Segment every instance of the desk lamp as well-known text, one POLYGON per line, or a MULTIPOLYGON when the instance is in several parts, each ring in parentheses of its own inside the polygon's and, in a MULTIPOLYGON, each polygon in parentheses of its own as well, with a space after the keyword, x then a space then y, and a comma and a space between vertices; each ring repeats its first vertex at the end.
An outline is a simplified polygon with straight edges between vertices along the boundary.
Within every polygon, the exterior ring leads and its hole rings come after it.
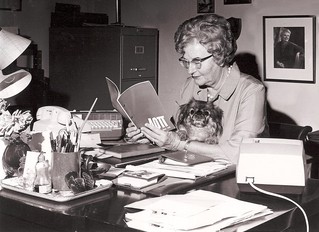
POLYGON ((0 98, 6 99, 18 94, 28 86, 31 81, 31 74, 24 70, 19 70, 13 73, 8 75, 4 75, 1 71, 10 65, 10 64, 18 58, 29 45, 31 42, 30 40, 15 34, 6 31, 0 27, 0 98))

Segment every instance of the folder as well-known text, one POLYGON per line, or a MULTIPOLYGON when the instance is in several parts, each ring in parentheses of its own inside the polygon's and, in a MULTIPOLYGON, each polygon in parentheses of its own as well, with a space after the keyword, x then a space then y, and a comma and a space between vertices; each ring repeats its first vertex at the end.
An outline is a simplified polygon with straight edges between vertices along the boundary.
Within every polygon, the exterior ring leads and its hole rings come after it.
POLYGON ((202 163, 209 162, 213 161, 213 158, 208 156, 198 154, 194 154, 186 151, 171 151, 173 152, 168 152, 161 154, 160 160, 162 163, 176 165, 193 165, 202 163))

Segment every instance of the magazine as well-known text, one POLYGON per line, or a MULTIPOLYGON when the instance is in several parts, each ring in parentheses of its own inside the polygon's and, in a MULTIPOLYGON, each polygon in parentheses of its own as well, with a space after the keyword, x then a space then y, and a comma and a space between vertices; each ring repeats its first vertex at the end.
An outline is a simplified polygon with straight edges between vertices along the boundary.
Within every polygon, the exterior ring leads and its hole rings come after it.
POLYGON ((132 86, 127 89, 121 94, 119 89, 115 83, 107 77, 106 78, 112 104, 115 109, 125 118, 129 120, 138 128, 143 126, 148 123, 157 127, 164 130, 171 130, 175 128, 173 124, 170 120, 170 116, 166 113, 162 104, 152 84, 148 81, 140 82, 132 86))
POLYGON ((119 176, 115 182, 116 185, 129 187, 138 189, 141 188, 157 183, 159 180, 161 178, 165 175, 161 173, 158 173, 145 170, 140 170, 134 171, 126 170, 119 176))

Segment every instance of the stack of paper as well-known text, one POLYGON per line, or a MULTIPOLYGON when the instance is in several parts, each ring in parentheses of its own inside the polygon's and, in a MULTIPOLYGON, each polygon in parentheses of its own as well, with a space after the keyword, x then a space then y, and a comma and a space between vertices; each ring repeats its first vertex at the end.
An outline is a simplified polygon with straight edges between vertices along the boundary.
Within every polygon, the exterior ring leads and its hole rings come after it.
POLYGON ((206 232, 218 231, 226 227, 242 222, 273 213, 266 206, 238 200, 236 199, 212 192, 202 190, 198 190, 182 195, 167 195, 160 197, 147 199, 127 205, 126 208, 132 208, 142 210, 135 213, 126 213, 125 217, 126 222, 129 227, 145 231, 199 231, 206 232))
POLYGON ((222 170, 228 168, 229 164, 222 162, 207 162, 193 165, 189 166, 184 166, 172 164, 165 163, 161 163, 157 160, 150 162, 140 165, 135 166, 131 165, 126 166, 126 169, 129 170, 133 171, 140 170, 146 170, 154 172, 161 173, 165 174, 166 176, 182 178, 195 180, 199 177, 204 177, 222 170))

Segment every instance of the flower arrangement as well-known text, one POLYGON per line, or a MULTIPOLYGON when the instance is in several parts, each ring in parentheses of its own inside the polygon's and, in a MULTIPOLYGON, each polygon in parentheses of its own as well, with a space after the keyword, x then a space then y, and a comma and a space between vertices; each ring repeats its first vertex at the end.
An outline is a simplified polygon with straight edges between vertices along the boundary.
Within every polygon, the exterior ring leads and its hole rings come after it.
POLYGON ((11 115, 8 109, 8 105, 6 100, 2 99, 0 99, 0 137, 4 137, 6 139, 10 141, 20 138, 22 132, 28 128, 28 127, 31 123, 33 119, 32 115, 31 115, 30 111, 21 112, 23 111, 19 110, 14 111, 11 115))
POLYGON ((31 115, 30 111, 23 112, 20 110, 16 110, 11 114, 8 110, 8 105, 6 100, 0 98, 0 138, 3 138, 8 143, 4 143, 5 147, 1 148, 0 161, 1 165, 0 166, 1 169, 0 174, 1 179, 5 177, 5 176, 10 177, 14 175, 18 172, 19 167, 24 167, 25 159, 26 152, 30 149, 26 142, 32 137, 29 133, 24 132, 32 122, 33 118, 31 115))

